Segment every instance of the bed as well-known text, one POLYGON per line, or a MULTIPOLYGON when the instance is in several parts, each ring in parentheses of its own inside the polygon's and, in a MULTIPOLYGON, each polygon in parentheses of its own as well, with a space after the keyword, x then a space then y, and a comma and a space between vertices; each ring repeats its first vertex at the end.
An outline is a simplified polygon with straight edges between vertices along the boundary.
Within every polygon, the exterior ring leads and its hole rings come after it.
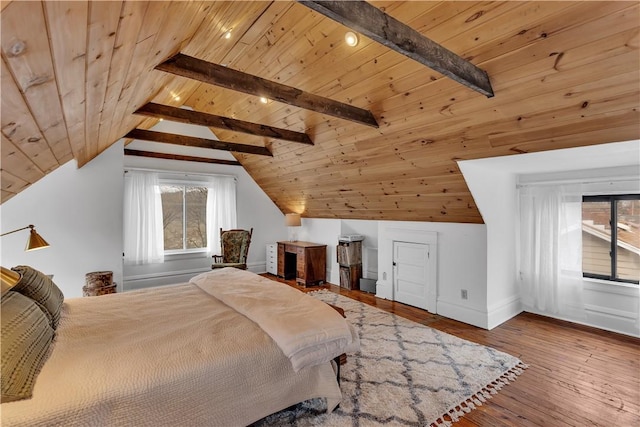
POLYGON ((226 268, 198 275, 188 283, 103 296, 69 299, 62 304, 54 338, 34 385, 31 398, 1 404, 2 426, 79 425, 135 425, 244 426, 301 401, 317 397, 326 398, 329 412, 340 402, 341 394, 331 360, 342 353, 356 351, 359 343, 353 328, 331 307, 292 288, 246 271, 226 268))

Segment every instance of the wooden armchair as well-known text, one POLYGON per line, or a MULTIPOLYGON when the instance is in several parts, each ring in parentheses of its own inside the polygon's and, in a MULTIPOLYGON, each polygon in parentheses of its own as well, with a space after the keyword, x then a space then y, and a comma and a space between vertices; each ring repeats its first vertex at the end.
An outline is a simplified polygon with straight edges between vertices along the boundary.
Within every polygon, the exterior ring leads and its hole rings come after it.
POLYGON ((224 231, 220 228, 220 236, 222 255, 213 255, 213 260, 212 269, 228 267, 234 267, 240 269, 247 270, 246 262, 252 234, 253 228, 250 230, 234 229, 224 231))

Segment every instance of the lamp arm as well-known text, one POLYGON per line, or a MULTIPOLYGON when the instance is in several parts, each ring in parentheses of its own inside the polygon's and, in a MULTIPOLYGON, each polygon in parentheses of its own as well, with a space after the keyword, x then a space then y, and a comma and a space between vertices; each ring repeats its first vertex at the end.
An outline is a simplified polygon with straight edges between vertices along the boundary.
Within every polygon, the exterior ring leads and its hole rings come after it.
POLYGON ((33 229, 34 227, 34 225, 28 225, 28 226, 11 231, 1 234, 0 237, 10 234, 20 231, 25 230, 30 228, 33 229))

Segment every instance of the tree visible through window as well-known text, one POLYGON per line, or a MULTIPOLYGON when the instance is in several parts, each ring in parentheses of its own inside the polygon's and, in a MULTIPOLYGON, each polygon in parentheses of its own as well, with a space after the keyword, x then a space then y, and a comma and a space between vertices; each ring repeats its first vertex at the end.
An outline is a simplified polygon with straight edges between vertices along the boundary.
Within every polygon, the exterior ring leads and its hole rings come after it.
POLYGON ((612 195, 610 196, 584 196, 582 207, 583 251, 583 275, 587 277, 638 284, 640 276, 640 195, 612 195))
POLYGON ((173 184, 160 185, 163 215, 164 248, 167 253, 201 249, 207 248, 206 209, 207 201, 207 188, 193 185, 173 184))

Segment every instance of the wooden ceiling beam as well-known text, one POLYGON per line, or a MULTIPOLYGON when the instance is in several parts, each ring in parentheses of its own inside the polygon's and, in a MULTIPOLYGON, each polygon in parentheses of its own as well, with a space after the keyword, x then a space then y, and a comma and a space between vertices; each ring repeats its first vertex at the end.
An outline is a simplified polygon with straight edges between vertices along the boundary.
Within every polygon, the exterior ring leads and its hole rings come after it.
POLYGON ((247 144, 243 144, 214 140, 203 138, 175 134, 139 129, 134 129, 123 137, 128 138, 155 142, 159 142, 178 145, 203 148, 237 152, 267 156, 274 156, 266 147, 247 144))
POLYGON ((436 71, 488 97, 493 97, 494 93, 487 73, 473 64, 423 35, 417 31, 388 15, 376 7, 364 1, 314 1, 298 0, 301 4, 359 33, 436 71))
POLYGON ((314 144, 307 134, 261 124, 254 123, 197 111, 190 110, 154 103, 148 103, 134 112, 137 114, 169 120, 184 123, 224 129, 231 131, 284 140, 305 144, 312 145, 314 144))
POLYGON ((299 89, 265 79, 226 67, 182 54, 178 54, 163 63, 159 64, 156 69, 203 82, 252 95, 263 97, 298 107, 377 128, 378 124, 371 112, 354 106, 305 92, 299 89))
POLYGON ((196 162, 227 165, 237 166, 241 166, 240 162, 233 160, 217 159, 200 157, 165 153, 152 152, 141 150, 128 149, 124 148, 124 154, 126 155, 143 157, 164 159, 196 162))

